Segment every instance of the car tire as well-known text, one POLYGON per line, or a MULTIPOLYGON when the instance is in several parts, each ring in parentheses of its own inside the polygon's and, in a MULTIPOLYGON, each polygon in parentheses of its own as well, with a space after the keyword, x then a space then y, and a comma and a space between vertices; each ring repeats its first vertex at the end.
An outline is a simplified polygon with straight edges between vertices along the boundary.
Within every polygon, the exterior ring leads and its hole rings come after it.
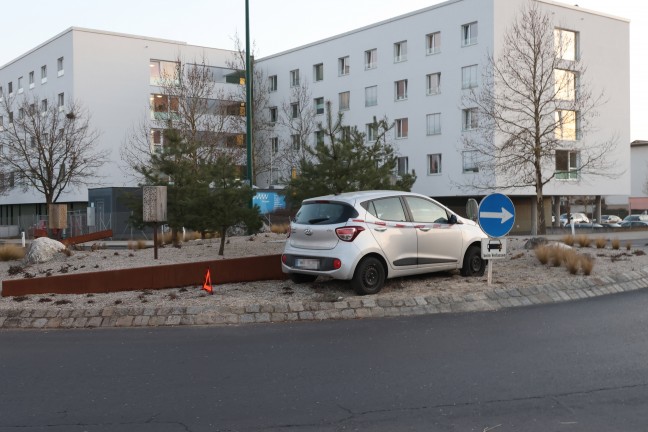
POLYGON ((296 273, 290 273, 289 277, 292 281, 293 282, 297 284, 314 282, 317 278, 317 275, 304 274, 296 273))
POLYGON ((385 270, 380 260, 374 257, 364 257, 357 266, 352 281, 352 285, 356 293, 360 295, 369 295, 378 293, 383 287, 385 280, 385 270))
POLYGON ((473 245, 468 248, 464 256, 463 265, 460 272, 462 276, 483 276, 486 268, 486 261, 481 258, 481 251, 479 247, 473 245))

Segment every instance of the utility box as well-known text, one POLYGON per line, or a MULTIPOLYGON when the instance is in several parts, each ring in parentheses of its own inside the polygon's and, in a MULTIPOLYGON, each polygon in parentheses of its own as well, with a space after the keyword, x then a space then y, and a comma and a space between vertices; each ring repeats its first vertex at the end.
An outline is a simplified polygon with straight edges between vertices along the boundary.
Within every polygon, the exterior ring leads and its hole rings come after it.
POLYGON ((167 186, 143 186, 143 222, 163 222, 167 221, 167 186))
POLYGON ((59 229, 59 230, 67 228, 67 204, 50 204, 48 207, 48 228, 51 229, 59 229))

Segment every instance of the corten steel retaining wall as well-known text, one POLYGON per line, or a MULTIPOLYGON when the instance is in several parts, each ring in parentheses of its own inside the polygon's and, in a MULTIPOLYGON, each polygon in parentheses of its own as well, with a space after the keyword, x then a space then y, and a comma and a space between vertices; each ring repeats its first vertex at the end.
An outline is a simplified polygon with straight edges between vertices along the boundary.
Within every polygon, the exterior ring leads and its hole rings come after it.
POLYGON ((281 255, 269 255, 265 256, 250 257, 156 266, 94 272, 26 279, 6 280, 2 282, 2 297, 36 294, 75 294, 98 293, 139 290, 153 290, 200 285, 204 283, 207 269, 209 269, 212 284, 216 284, 265 280, 282 280, 288 278, 281 270, 281 255))

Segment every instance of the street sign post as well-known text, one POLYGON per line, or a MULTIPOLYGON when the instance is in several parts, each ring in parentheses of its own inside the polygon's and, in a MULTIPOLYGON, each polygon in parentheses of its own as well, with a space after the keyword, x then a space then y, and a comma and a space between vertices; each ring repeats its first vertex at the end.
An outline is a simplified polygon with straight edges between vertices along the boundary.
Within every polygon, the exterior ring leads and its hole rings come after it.
POLYGON ((498 239, 508 234, 514 225, 515 219, 515 209, 511 200, 508 196, 498 193, 494 193, 489 195, 482 199, 478 209, 478 222, 483 231, 489 236, 488 240, 482 241, 482 257, 489 259, 488 268, 488 285, 491 286, 492 276, 492 259, 501 258, 505 257, 506 253, 506 241, 495 241, 492 239, 498 239))

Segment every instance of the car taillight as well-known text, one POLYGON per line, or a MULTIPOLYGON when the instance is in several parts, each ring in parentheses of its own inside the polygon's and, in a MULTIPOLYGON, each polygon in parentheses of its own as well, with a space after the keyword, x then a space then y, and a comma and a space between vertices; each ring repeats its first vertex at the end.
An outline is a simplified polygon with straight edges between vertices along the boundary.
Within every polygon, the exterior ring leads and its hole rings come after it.
POLYGON ((281 259, 283 264, 286 264, 287 262, 287 256, 284 254, 283 253, 281 259))
POLYGON ((337 270, 337 269, 341 268, 342 264, 340 259, 335 258, 334 260, 333 258, 333 268, 337 270))
POLYGON ((344 227, 336 228, 335 232, 339 239, 343 241, 350 242, 354 240, 358 235, 361 232, 365 230, 365 228, 358 226, 352 226, 350 227, 344 227))

